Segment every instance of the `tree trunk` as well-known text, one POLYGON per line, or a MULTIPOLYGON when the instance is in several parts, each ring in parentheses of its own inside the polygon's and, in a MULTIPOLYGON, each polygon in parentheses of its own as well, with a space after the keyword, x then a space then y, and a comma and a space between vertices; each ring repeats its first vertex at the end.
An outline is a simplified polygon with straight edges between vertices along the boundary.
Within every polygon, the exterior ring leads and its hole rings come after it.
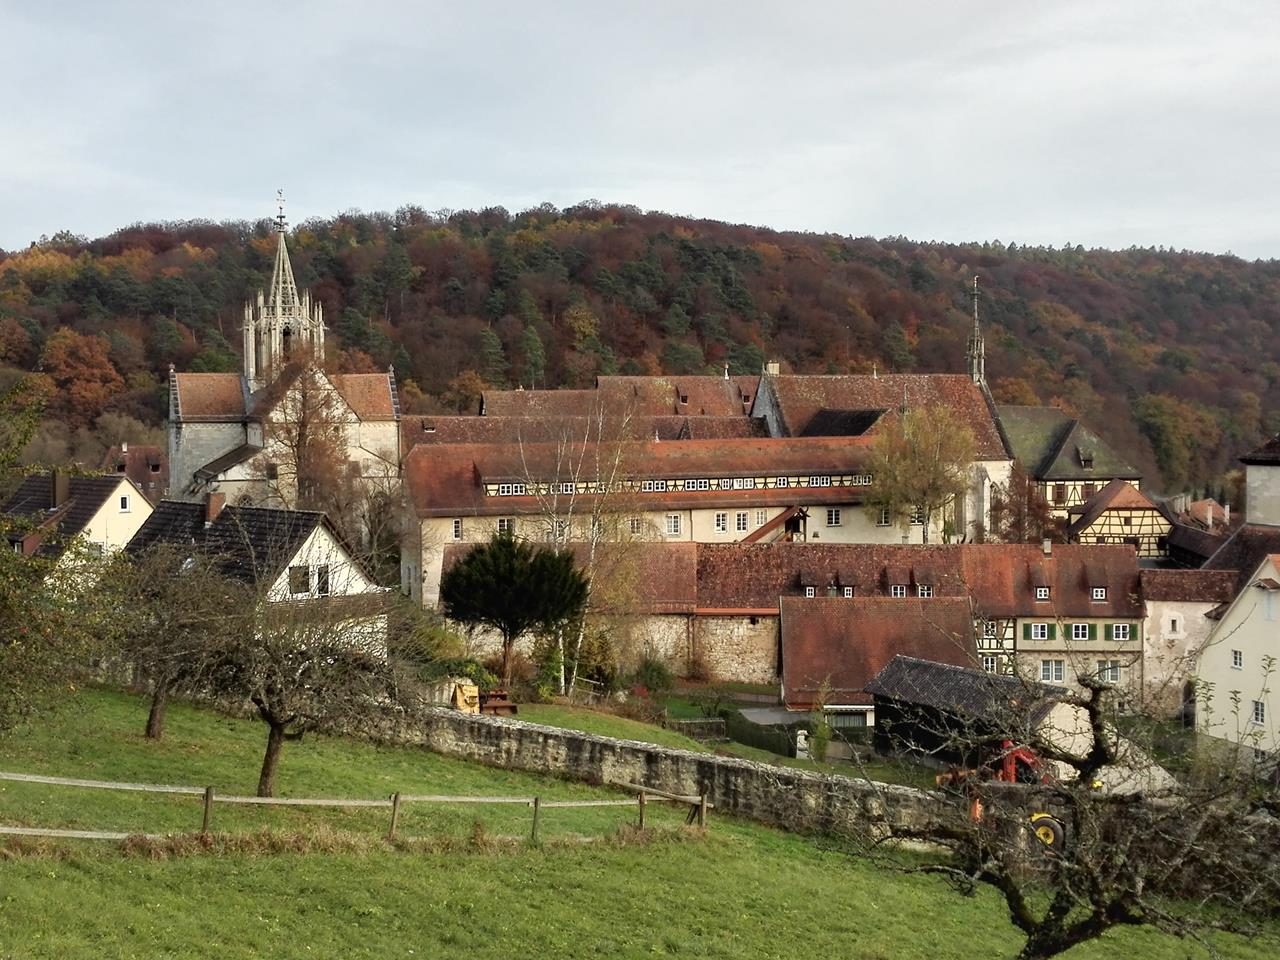
POLYGON ((502 642, 502 681, 505 689, 510 690, 512 674, 512 654, 515 638, 504 636, 502 642))
POLYGON ((164 724, 169 696, 169 684, 168 679, 155 681, 145 732, 145 738, 158 740, 163 737, 164 729, 164 724))
POLYGON ((922 538, 922 544, 929 544, 929 529, 931 521, 931 511, 923 511, 922 538))
POLYGON ((275 778, 282 749, 286 736, 286 728, 284 724, 276 723, 271 723, 257 791, 257 795, 261 797, 273 797, 275 778))

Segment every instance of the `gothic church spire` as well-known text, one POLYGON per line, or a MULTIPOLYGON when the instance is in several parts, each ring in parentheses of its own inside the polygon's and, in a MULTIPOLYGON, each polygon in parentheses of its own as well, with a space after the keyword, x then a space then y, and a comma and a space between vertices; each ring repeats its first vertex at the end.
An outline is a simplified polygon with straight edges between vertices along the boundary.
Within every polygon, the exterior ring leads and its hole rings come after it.
POLYGON ((979 322, 979 296, 978 287, 979 277, 974 275, 972 294, 974 326, 969 338, 966 354, 969 375, 974 383, 981 385, 985 384, 985 346, 979 322))

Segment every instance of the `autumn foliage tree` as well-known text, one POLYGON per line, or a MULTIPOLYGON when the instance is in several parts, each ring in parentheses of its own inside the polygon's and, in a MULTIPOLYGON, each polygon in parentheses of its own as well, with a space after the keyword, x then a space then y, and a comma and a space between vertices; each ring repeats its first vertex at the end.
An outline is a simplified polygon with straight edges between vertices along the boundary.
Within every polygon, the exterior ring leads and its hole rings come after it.
POLYGON ((50 411, 73 426, 84 426, 94 421, 106 408, 113 398, 124 390, 125 384, 109 358, 109 343, 100 337, 82 335, 67 328, 61 328, 48 338, 40 358, 41 368, 52 380, 57 390, 49 405, 50 411))

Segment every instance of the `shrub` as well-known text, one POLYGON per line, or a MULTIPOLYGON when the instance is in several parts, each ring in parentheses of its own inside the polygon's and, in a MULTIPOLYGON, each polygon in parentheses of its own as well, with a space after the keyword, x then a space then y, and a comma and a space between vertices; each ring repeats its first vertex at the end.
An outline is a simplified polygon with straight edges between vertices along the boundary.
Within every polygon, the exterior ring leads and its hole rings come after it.
POLYGON ((633 687, 643 687, 651 696, 660 696, 670 691, 674 685, 674 675, 668 666, 662 661, 652 657, 646 657, 640 663, 632 674, 630 682, 633 687))

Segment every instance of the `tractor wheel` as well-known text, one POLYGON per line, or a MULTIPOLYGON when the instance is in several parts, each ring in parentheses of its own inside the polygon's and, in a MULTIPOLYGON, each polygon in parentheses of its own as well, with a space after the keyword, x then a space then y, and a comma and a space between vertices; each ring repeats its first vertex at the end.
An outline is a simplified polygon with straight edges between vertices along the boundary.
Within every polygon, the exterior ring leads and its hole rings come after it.
POLYGON ((1046 852, 1058 853, 1063 849, 1065 838, 1065 829, 1060 820, 1045 811, 1032 814, 1029 818, 1035 836, 1043 846, 1046 852))

